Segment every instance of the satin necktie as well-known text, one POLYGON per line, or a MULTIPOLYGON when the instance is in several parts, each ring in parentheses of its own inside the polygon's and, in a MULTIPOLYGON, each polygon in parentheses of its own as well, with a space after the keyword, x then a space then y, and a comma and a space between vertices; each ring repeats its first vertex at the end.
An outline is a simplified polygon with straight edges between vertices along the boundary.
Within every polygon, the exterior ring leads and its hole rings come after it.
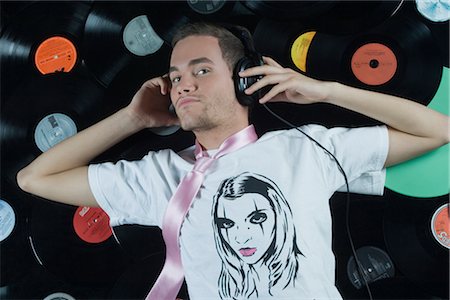
POLYGON ((221 145, 216 153, 211 157, 207 156, 202 150, 201 146, 196 140, 195 149, 195 153, 196 161, 192 170, 183 178, 169 202, 163 219, 162 230, 163 237, 166 245, 166 258, 164 266, 158 278, 150 292, 147 296, 146 300, 175 300, 184 279, 184 274, 181 259, 179 240, 180 228, 188 211, 204 180, 204 173, 209 166, 217 159, 222 156, 245 146, 257 140, 257 136, 253 125, 251 125, 227 138, 221 145))

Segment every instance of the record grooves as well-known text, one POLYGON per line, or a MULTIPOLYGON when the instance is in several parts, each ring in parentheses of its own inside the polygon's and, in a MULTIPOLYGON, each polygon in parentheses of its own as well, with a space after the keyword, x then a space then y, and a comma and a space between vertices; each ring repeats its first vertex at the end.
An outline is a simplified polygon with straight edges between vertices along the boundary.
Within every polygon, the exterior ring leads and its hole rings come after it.
POLYGON ((327 80, 337 80, 341 82, 363 88, 401 96, 421 103, 426 105, 431 101, 439 86, 442 73, 442 65, 439 56, 435 55, 436 44, 427 26, 415 19, 400 16, 390 19, 381 25, 363 34, 349 37, 339 37, 317 34, 312 41, 306 61, 306 69, 309 76, 327 80), (382 64, 395 64, 392 77, 386 77, 378 84, 362 81, 352 66, 352 59, 357 51, 370 44, 377 46, 373 48, 368 47, 366 54, 373 59, 364 60, 360 58, 356 61, 361 64, 371 64, 374 60, 378 63, 370 66, 366 70, 379 68, 374 73, 382 74, 382 64), (393 53, 394 59, 389 58, 389 52, 393 53))
MULTIPOLYGON (((85 20, 86 20, 90 7, 89 1, 67 1, 65 2, 34 2, 18 12, 11 19, 10 23, 6 24, 2 35, 0 38, 0 51, 2 98, 7 97, 17 87, 20 80, 31 75, 41 74, 35 64, 35 58, 36 50, 42 42, 51 37, 59 37, 64 38, 71 42, 77 51, 83 34, 85 20)), ((73 62, 78 65, 78 61, 73 62)))
POLYGON ((87 67, 91 70, 101 83, 107 86, 112 82, 116 75, 126 68, 133 74, 147 75, 149 80, 152 74, 162 75, 167 72, 170 48, 159 35, 154 23, 164 16, 166 10, 162 6, 171 5, 159 2, 141 2, 137 3, 116 1, 118 2, 98 2, 94 3, 84 26, 83 50, 87 67))
POLYGON ((431 222, 435 211, 444 204, 448 203, 449 194, 439 197, 420 199, 399 194, 388 189, 385 196, 389 199, 383 219, 383 229, 388 252, 399 270, 410 280, 432 295, 447 298, 449 297, 448 285, 449 279, 449 253, 448 249, 438 243, 433 236, 431 222))
POLYGON ((48 201, 38 200, 34 203, 29 223, 30 242, 36 255, 36 259, 50 272, 66 282, 74 284, 87 285, 107 286, 116 279, 125 268, 128 261, 125 255, 114 240, 112 236, 103 242, 95 243, 89 243, 81 239, 76 233, 74 228, 73 219, 78 207, 76 207, 48 201))
POLYGON ((15 175, 17 171, 29 163, 43 152, 38 147, 38 141, 47 142, 48 147, 52 146, 61 139, 71 135, 65 129, 79 131, 98 121, 103 117, 102 112, 105 102, 103 102, 104 90, 96 82, 81 74, 69 73, 57 73, 34 77, 25 84, 22 89, 18 90, 6 101, 2 103, 2 109, 0 113, 0 138, 2 171, 4 176, 15 182, 15 175), (63 124, 52 121, 54 114, 61 114, 65 116, 63 121, 72 122, 73 127, 66 128, 63 124), (38 124, 43 121, 50 126, 44 131, 39 130, 38 124))

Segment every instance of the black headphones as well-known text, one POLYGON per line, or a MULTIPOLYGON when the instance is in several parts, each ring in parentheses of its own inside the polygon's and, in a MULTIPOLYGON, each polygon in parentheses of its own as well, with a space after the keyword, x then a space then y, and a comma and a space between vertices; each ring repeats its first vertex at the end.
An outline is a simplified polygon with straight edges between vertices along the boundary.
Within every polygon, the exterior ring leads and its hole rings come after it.
POLYGON ((264 92, 260 89, 251 95, 244 94, 244 90, 249 87, 263 77, 261 76, 256 76, 241 78, 238 73, 246 69, 264 64, 262 57, 255 49, 251 35, 247 30, 234 26, 223 26, 241 41, 244 47, 245 54, 236 64, 233 71, 233 78, 236 96, 240 104, 244 106, 253 106, 262 97, 264 92))

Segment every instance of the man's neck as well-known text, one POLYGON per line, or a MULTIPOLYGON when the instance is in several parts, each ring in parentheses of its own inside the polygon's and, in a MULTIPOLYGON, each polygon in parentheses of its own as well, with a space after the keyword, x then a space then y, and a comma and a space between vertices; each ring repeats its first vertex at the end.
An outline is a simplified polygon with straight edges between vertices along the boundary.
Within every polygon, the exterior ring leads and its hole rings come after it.
POLYGON ((237 124, 225 127, 218 126, 211 129, 199 131, 193 131, 198 141, 202 146, 205 150, 209 150, 218 149, 223 142, 229 137, 238 132, 249 126, 249 122, 246 122, 241 124, 237 124))

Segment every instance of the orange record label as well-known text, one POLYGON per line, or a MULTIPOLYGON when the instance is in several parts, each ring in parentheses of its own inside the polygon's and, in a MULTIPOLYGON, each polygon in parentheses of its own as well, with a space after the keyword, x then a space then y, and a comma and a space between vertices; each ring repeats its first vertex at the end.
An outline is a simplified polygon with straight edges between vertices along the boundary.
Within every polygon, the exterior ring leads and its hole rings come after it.
POLYGON ((432 218, 431 225, 432 232, 434 237, 440 244, 450 250, 450 233, 449 210, 449 204, 444 204, 436 210, 432 218))
POLYGON ((301 71, 306 72, 306 65, 307 55, 312 41, 316 33, 315 31, 310 31, 312 32, 307 32, 300 35, 294 42, 291 47, 291 58, 294 63, 301 71))
POLYGON ((76 64, 77 56, 76 48, 72 42, 66 38, 57 36, 46 39, 42 42, 37 49, 35 55, 35 64, 40 73, 45 74, 53 73, 58 72, 70 72, 76 64))
POLYGON ((351 69, 356 78, 365 84, 374 86, 383 84, 392 79, 397 69, 397 59, 393 51, 388 47, 379 43, 368 43, 357 49, 353 55, 351 61, 351 69))
POLYGON ((109 222, 110 220, 108 216, 101 208, 97 208, 82 206, 80 206, 76 211, 73 218, 73 225, 76 233, 80 238, 86 242, 91 243, 100 243, 108 239, 112 235, 112 231, 109 222))

